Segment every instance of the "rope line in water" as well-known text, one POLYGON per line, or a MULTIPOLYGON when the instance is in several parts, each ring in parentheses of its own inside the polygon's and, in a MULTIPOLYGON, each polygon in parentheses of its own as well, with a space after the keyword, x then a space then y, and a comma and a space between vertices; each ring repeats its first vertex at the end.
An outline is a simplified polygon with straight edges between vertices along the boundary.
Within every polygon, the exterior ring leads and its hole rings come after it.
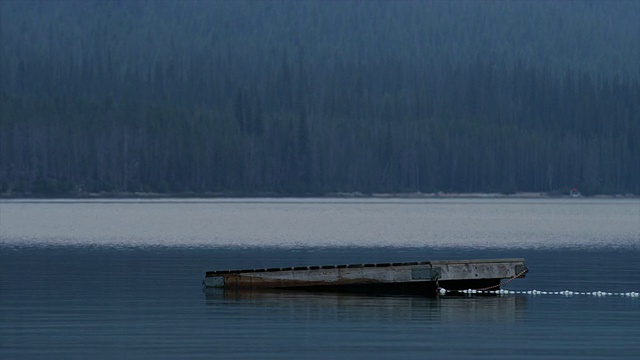
POLYGON ((611 296, 620 296, 625 297, 640 298, 640 292, 606 292, 600 291, 588 292, 572 291, 568 290, 560 291, 548 291, 532 290, 518 291, 502 289, 494 290, 490 290, 496 288, 501 287, 514 280, 522 276, 529 271, 525 268, 523 271, 515 275, 504 282, 491 286, 479 289, 453 290, 449 290, 438 287, 438 293, 442 295, 449 293, 480 294, 493 294, 502 295, 515 294, 538 295, 555 295, 572 296, 583 295, 600 297, 611 296))
POLYGON ((625 297, 640 298, 640 292, 605 292, 601 291, 587 292, 572 291, 568 290, 560 291, 547 291, 533 290, 517 291, 501 289, 499 290, 477 290, 473 289, 459 290, 449 290, 441 288, 437 291, 442 295, 449 293, 479 294, 496 294, 501 295, 516 294, 539 295, 554 295, 573 296, 584 295, 600 297, 611 296, 620 296, 625 297))

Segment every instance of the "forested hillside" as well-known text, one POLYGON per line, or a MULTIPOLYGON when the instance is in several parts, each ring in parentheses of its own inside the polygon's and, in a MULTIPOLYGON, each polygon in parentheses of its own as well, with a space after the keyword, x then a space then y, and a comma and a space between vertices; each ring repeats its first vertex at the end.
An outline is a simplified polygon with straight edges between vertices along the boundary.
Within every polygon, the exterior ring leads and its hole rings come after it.
POLYGON ((0 193, 67 195, 100 192, 175 192, 300 195, 339 192, 558 192, 576 186, 585 194, 640 194, 640 1, 499 1, 105 1, 32 1, 0 0, 0 193))

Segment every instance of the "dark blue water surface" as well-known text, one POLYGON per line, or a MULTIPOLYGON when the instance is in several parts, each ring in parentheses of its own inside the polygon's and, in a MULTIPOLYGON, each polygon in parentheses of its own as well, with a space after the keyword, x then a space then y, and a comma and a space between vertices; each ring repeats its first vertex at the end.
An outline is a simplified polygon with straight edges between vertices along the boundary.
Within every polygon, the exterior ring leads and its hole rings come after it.
POLYGON ((410 247, 217 247, 153 246, 133 247, 0 244, 0 358, 356 358, 424 358, 435 356, 446 358, 536 358, 620 358, 637 359, 640 355, 640 298, 620 296, 591 296, 529 295, 432 297, 412 296, 367 296, 286 292, 252 293, 233 293, 202 289, 201 284, 205 271, 213 269, 451 259, 525 257, 530 271, 525 278, 510 282, 506 289, 522 290, 630 292, 640 290, 640 251, 637 247, 621 248, 487 249, 410 247))

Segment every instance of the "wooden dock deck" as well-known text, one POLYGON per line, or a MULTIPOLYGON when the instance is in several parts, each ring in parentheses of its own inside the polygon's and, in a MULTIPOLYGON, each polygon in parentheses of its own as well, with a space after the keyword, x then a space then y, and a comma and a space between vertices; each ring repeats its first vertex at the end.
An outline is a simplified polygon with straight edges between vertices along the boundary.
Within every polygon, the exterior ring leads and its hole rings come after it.
POLYGON ((290 267, 278 268, 210 271, 205 274, 204 286, 210 288, 222 288, 232 290, 283 289, 348 292, 387 293, 426 294, 435 293, 440 287, 449 290, 483 289, 490 288, 494 290, 499 289, 502 279, 511 279, 523 276, 528 271, 523 258, 509 259, 449 260, 392 263, 381 263, 290 267))

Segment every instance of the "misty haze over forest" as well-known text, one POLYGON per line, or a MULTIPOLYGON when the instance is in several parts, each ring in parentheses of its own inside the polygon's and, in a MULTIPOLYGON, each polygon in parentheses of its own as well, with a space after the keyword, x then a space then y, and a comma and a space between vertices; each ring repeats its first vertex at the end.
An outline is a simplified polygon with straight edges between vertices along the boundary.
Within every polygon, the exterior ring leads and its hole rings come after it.
POLYGON ((33 1, 1 0, 0 5, 0 193, 59 195, 138 192, 167 193, 191 192, 248 195, 315 195, 339 192, 386 193, 411 192, 563 192, 576 186, 585 194, 640 194, 640 1, 116 1, 33 1))

